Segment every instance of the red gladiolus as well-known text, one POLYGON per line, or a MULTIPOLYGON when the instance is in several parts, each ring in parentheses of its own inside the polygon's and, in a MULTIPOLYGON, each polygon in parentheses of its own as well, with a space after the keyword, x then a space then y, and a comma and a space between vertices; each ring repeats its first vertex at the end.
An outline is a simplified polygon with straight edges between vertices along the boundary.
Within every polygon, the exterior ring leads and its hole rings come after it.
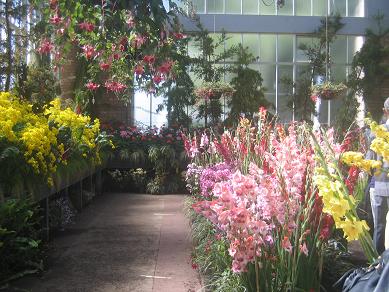
POLYGON ((43 54, 50 53, 54 47, 52 43, 48 39, 44 39, 43 41, 42 39, 40 46, 37 51, 41 54, 43 54))
POLYGON ((145 55, 143 59, 147 64, 153 64, 155 61, 155 56, 153 55, 145 55))
POLYGON ((265 121, 267 112, 267 109, 266 108, 261 106, 259 109, 259 113, 260 119, 262 122, 265 121))
POLYGON ((94 47, 90 45, 85 45, 82 47, 85 57, 88 59, 90 59, 94 57, 96 53, 96 52, 94 47))
POLYGON ((358 178, 359 174, 360 171, 358 167, 354 166, 351 166, 349 170, 347 180, 346 178, 345 183, 348 189, 350 194, 353 194, 354 188, 358 178))
POLYGON ((87 89, 88 89, 92 91, 98 90, 97 89, 101 86, 97 84, 92 82, 88 82, 86 85, 87 89))
POLYGON ((322 240, 326 240, 330 237, 332 229, 333 224, 334 226, 334 221, 331 215, 328 214, 324 214, 322 221, 321 229, 319 237, 322 240))
POLYGON ((135 74, 138 75, 142 75, 145 71, 144 72, 144 67, 141 65, 137 65, 134 70, 135 74))
POLYGON ((95 26, 93 23, 85 22, 80 23, 78 24, 81 30, 84 30, 88 32, 92 32, 94 30, 95 26))

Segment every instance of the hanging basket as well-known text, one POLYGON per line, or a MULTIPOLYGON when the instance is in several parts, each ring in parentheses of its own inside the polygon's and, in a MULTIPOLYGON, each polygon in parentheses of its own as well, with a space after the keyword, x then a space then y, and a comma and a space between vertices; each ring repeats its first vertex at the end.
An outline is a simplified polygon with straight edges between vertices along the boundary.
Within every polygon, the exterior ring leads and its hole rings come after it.
POLYGON ((337 84, 329 82, 324 82, 323 84, 317 85, 312 86, 312 96, 316 96, 321 99, 324 100, 331 100, 339 98, 345 95, 347 90, 347 86, 342 83, 337 84))
POLYGON ((214 83, 205 83, 200 87, 196 89, 195 89, 194 93, 198 98, 208 100, 217 100, 221 98, 223 96, 227 97, 232 96, 235 90, 234 90, 232 86, 226 83, 221 82, 218 82, 214 83))

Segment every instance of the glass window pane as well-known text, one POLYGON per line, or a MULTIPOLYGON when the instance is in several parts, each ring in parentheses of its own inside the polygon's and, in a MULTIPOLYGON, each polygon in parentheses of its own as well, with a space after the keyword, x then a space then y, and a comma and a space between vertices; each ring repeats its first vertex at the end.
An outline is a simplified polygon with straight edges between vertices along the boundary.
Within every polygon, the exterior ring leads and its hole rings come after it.
POLYGON ((276 66, 274 65, 260 65, 260 72, 262 76, 263 80, 263 85, 268 93, 274 93, 275 91, 276 68, 276 66))
POLYGON ((223 0, 207 0, 207 13, 223 13, 223 0))
POLYGON ((331 80, 335 81, 336 82, 345 82, 346 78, 346 66, 344 65, 332 65, 331 68, 331 80))
MULTIPOLYGON (((327 13, 327 1, 325 0, 312 0, 313 6, 313 15, 316 16, 325 16, 327 13)), ((339 0, 335 0, 337 1, 339 0)))
POLYGON ((258 0, 242 0, 243 10, 243 14, 258 14, 258 0))
POLYGON ((282 93, 287 94, 292 92, 293 88, 292 89, 293 79, 293 65, 279 65, 278 68, 278 94, 282 93))
POLYGON ((273 114, 274 114, 277 112, 275 111, 276 107, 276 98, 275 94, 273 94, 265 93, 265 96, 266 100, 270 102, 274 107, 274 108, 270 106, 267 110, 273 114))
POLYGON ((279 122, 283 123, 287 123, 291 121, 292 119, 292 110, 289 105, 289 97, 285 95, 278 95, 277 104, 277 112, 278 114, 279 122))
MULTIPOLYGON (((233 46, 238 46, 241 42, 241 34, 236 33, 232 34, 228 33, 230 34, 226 34, 227 38, 225 42, 225 46, 226 50, 230 49, 233 46)), ((229 58, 229 60, 235 60, 236 58, 236 56, 232 57, 234 58, 229 58)))
MULTIPOLYGON (((213 45, 215 45, 219 43, 221 38, 222 34, 218 33, 211 33, 210 35, 213 40, 213 45)), ((224 52, 224 45, 222 42, 220 45, 216 47, 214 52, 217 56, 218 55, 224 52)))
POLYGON ((293 1, 284 1, 285 4, 281 7, 278 8, 278 15, 293 15, 293 1))
POLYGON ((319 121, 322 124, 328 124, 328 105, 329 101, 323 100, 321 100, 320 108, 319 121))
POLYGON ((364 0, 348 0, 348 16, 353 17, 364 17, 364 13, 365 7, 364 0))
POLYGON ((200 50, 195 41, 191 40, 188 43, 188 55, 193 58, 195 57, 199 57, 200 55, 200 50))
POLYGON ((228 14, 241 14, 241 2, 236 0, 225 0, 225 13, 228 14))
POLYGON ((301 36, 297 36, 296 41, 296 61, 308 61, 308 58, 305 53, 301 48, 301 46, 305 45, 308 46, 312 46, 316 44, 317 44, 318 40, 316 38, 301 36))
POLYGON ((346 36, 337 36, 335 40, 330 46, 331 61, 335 63, 340 63, 344 64, 347 63, 347 40, 346 36))
POLYGON ((244 34, 242 35, 243 39, 243 46, 249 48, 249 52, 253 54, 254 57, 258 57, 259 55, 259 35, 257 34, 253 34, 244 34))
POLYGON ((278 35, 278 61, 281 62, 293 62, 293 36, 291 35, 278 35))
POLYGON ((200 13, 201 14, 205 13, 205 0, 192 0, 193 7, 196 13, 200 13))
POLYGON ((260 35, 260 61, 263 62, 274 62, 276 59, 276 35, 268 34, 264 34, 260 35))
POLYGON ((362 48, 363 44, 363 37, 361 36, 348 36, 348 63, 351 64, 356 52, 357 52, 362 48))
POLYGON ((335 1, 331 1, 330 3, 331 13, 335 14, 339 13, 342 16, 346 16, 346 0, 337 0, 335 1))
POLYGON ((301 16, 310 16, 311 14, 311 1, 309 0, 295 0, 295 11, 296 15, 301 16))
POLYGON ((259 3, 259 14, 264 15, 275 15, 276 13, 276 7, 275 2, 277 1, 273 1, 263 0, 265 1, 260 0, 259 3))

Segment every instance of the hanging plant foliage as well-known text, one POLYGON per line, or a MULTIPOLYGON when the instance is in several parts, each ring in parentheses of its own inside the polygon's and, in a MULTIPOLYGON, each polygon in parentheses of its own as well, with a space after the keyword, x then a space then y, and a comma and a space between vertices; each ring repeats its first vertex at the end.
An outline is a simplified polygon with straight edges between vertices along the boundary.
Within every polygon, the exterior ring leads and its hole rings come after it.
POLYGON ((233 87, 227 83, 223 82, 216 82, 212 83, 203 83, 203 85, 195 90, 194 92, 195 96, 199 98, 200 100, 219 99, 223 96, 226 97, 230 97, 234 94, 234 90, 235 91, 233 87))
POLYGON ((342 83, 335 83, 328 81, 327 81, 322 84, 313 85, 311 89, 312 94, 311 98, 314 100, 318 99, 316 98, 320 98, 323 100, 330 100, 338 98, 342 96, 346 93, 347 87, 347 86, 342 83))

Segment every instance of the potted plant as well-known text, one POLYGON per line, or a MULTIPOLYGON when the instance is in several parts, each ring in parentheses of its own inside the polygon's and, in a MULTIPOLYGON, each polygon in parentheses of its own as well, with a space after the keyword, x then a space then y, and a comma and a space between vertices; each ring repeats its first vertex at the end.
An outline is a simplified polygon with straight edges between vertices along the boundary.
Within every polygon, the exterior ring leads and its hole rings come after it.
POLYGON ((219 99, 223 96, 228 97, 228 96, 232 96, 234 92, 234 88, 230 85, 228 83, 222 82, 212 82, 214 83, 205 82, 201 87, 197 88, 194 92, 197 97, 203 99, 207 100, 210 99, 219 99))
POLYGON ((313 97, 317 97, 322 99, 325 100, 330 100, 335 99, 343 95, 347 89, 346 85, 342 83, 334 83, 330 81, 323 82, 325 83, 313 85, 311 89, 313 97))

